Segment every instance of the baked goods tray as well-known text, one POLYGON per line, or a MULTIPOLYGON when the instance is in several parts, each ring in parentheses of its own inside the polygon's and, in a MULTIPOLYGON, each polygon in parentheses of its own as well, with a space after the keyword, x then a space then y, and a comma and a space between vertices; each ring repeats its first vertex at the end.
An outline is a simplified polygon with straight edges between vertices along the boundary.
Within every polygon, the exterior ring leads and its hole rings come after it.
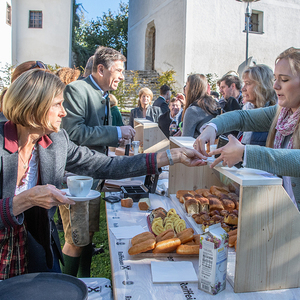
MULTIPOLYGON (((130 255, 130 258, 133 259, 140 259, 159 258, 165 258, 169 260, 170 260, 173 258, 185 258, 185 259, 189 257, 193 258, 197 258, 200 256, 198 255, 192 254, 188 255, 178 254, 176 252, 162 253, 153 253, 152 250, 146 252, 134 255, 130 255)), ((132 246, 131 241, 129 241, 128 248, 128 249, 132 246)))
POLYGON ((183 204, 180 203, 175 194, 171 194, 170 196, 169 194, 170 199, 171 199, 175 209, 180 215, 184 216, 185 219, 195 231, 195 234, 203 234, 202 225, 195 222, 191 215, 187 214, 187 213, 184 208, 183 204))

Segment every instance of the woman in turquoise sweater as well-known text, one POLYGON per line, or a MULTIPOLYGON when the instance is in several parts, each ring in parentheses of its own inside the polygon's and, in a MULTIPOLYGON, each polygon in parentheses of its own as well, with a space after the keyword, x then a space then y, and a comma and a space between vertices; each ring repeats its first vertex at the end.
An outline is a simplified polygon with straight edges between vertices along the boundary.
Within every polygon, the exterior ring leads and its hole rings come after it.
POLYGON ((211 166, 212 167, 222 161, 224 166, 231 167, 242 160, 246 167, 264 170, 282 177, 284 187, 296 206, 300 209, 300 128, 299 124, 300 118, 300 49, 291 47, 279 55, 275 62, 274 85, 278 98, 278 105, 269 107, 252 110, 228 112, 212 120, 197 139, 194 145, 194 147, 204 154, 209 156, 217 154, 221 154, 214 162, 211 166), (232 136, 229 136, 229 143, 225 146, 207 154, 205 151, 205 143, 209 142, 213 143, 217 135, 227 132, 232 130, 253 131, 269 131, 266 147, 254 145, 243 145, 236 139, 232 136))

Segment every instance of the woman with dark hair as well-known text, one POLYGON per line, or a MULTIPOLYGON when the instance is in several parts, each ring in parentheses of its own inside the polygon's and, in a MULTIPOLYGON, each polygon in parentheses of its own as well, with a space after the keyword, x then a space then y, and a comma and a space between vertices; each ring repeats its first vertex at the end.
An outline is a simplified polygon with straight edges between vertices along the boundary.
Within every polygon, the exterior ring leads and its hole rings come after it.
POLYGON ((217 102, 215 101, 213 97, 208 94, 208 84, 207 80, 205 76, 201 74, 193 74, 188 77, 186 85, 186 104, 182 115, 183 121, 183 129, 182 136, 191 136, 195 138, 199 136, 202 125, 206 123, 219 114, 220 114, 220 109, 217 102))
POLYGON ((60 272, 59 260, 63 259, 58 235, 53 219, 57 206, 67 204, 76 204, 67 197, 65 192, 59 190, 62 186, 64 171, 90 176, 101 179, 118 179, 149 174, 158 174, 161 167, 169 164, 180 163, 190 166, 204 165, 203 156, 194 150, 182 148, 173 149, 158 153, 146 154, 141 154, 131 157, 123 157, 119 156, 112 158, 83 146, 78 146, 70 141, 69 137, 65 130, 60 130, 61 121, 66 114, 63 104, 63 93, 65 86, 59 78, 48 71, 36 69, 22 73, 11 85, 4 96, 3 105, 3 113, 9 121, 0 123, 0 247, 0 280, 30 272, 60 272))
POLYGON ((145 87, 140 89, 139 94, 138 107, 135 108, 131 110, 129 124, 130 126, 134 127, 134 119, 137 118, 145 118, 153 122, 158 123, 158 119, 162 112, 160 108, 156 106, 152 106, 151 103, 153 98, 153 94, 152 91, 148 88, 145 87))

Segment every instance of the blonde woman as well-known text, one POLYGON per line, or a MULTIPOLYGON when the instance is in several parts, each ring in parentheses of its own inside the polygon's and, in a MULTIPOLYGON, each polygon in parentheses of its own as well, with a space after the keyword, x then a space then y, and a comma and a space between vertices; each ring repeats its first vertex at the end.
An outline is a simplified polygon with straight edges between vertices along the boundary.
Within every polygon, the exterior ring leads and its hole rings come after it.
MULTIPOLYGON (((263 107, 274 106, 277 102, 277 96, 275 91, 273 87, 274 77, 273 71, 269 67, 265 65, 260 64, 249 68, 245 70, 242 76, 243 80, 243 85, 242 92, 244 105, 242 110, 250 109, 254 109, 263 107)), ((249 144, 256 145, 265 146, 268 134, 268 131, 264 132, 254 132, 250 131, 248 132, 239 132, 238 139, 244 144, 249 144)))
POLYGON ((205 155, 210 155, 221 154, 210 167, 213 167, 222 161, 224 166, 228 165, 230 167, 241 161, 246 162, 246 167, 264 170, 282 177, 284 187, 296 206, 300 209, 300 128, 299 124, 300 118, 300 50, 292 47, 279 54, 275 62, 275 69, 274 74, 275 80, 273 86, 276 92, 278 99, 278 105, 258 109, 229 112, 218 117, 211 121, 195 142, 194 147, 205 155), (205 151, 205 143, 209 141, 213 143, 217 135, 231 130, 256 131, 269 131, 266 147, 254 145, 243 145, 238 140, 231 136, 227 145, 208 154, 205 151))
POLYGON ((139 94, 138 107, 135 108, 131 110, 130 118, 129 123, 130 126, 134 127, 134 119, 137 118, 145 118, 153 122, 158 122, 158 118, 162 113, 160 108, 156 106, 151 106, 152 98, 153 100, 153 95, 152 91, 148 88, 145 87, 140 89, 139 94))

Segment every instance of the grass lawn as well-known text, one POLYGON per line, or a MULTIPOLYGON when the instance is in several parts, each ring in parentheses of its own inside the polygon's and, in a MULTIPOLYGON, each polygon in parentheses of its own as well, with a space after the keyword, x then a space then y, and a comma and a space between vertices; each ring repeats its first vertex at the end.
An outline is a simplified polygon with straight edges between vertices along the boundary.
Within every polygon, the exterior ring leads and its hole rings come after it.
MULTIPOLYGON (((92 260, 91 269, 91 277, 103 277, 112 280, 111 275, 111 270, 109 250, 107 230, 106 216, 105 209, 105 201, 102 199, 100 207, 100 226, 99 224, 100 231, 94 234, 93 243, 95 243, 97 248, 101 246, 104 250, 104 253, 96 254, 98 255, 93 256, 92 260)), ((64 245, 64 236, 63 232, 59 232, 60 241, 62 246, 64 245)), ((57 220, 57 216, 55 214, 55 221, 57 220)))

